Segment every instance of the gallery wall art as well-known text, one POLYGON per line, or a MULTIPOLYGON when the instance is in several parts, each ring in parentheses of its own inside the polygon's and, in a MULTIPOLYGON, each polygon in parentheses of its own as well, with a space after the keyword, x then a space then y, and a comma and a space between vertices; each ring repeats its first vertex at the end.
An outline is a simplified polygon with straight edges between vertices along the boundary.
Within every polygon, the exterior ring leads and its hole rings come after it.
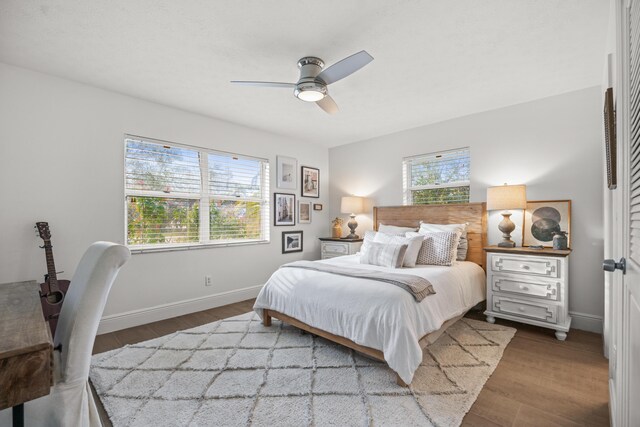
POLYGON ((277 188, 288 189, 297 189, 297 160, 294 158, 283 156, 278 156, 276 161, 277 165, 276 170, 277 174, 277 179, 276 184, 277 188))
POLYGON ((319 191, 320 184, 319 177, 319 169, 305 166, 301 166, 301 174, 302 186, 301 193, 302 197, 320 198, 319 191))
POLYGON ((295 225, 295 213, 296 207, 294 194, 284 193, 274 193, 274 226, 282 226, 295 225))

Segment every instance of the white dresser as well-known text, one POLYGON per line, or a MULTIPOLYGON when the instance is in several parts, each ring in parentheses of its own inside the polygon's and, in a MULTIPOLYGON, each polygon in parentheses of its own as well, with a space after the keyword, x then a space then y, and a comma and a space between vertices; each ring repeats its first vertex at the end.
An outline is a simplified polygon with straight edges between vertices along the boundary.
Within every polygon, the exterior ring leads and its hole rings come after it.
POLYGON ((357 253, 362 245, 363 239, 357 239, 351 240, 335 238, 320 238, 321 242, 321 259, 327 259, 339 256, 349 255, 357 253))
POLYGON ((494 323, 496 317, 553 329, 558 340, 565 340, 571 324, 571 318, 568 311, 568 266, 570 250, 555 250, 546 248, 541 250, 525 248, 503 248, 493 246, 484 248, 487 254, 487 309, 485 313, 488 322, 494 323))

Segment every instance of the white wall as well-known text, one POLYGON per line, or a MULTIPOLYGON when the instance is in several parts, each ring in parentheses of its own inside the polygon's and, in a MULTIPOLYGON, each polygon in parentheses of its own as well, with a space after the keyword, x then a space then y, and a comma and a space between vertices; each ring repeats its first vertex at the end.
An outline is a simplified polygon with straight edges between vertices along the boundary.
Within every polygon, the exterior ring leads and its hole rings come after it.
MULTIPOLYGON (((369 195, 377 205, 398 205, 402 203, 401 159, 407 156, 463 146, 471 146, 472 169, 471 201, 484 201, 486 187, 506 182, 527 184, 529 200, 570 198, 573 202, 570 307, 574 314, 574 326, 599 329, 603 310, 601 264, 603 248, 601 136, 601 89, 593 88, 462 118, 331 149, 240 126, 0 63, 0 283, 17 280, 40 279, 46 271, 41 243, 32 228, 35 221, 46 220, 51 224, 57 268, 66 272, 61 277, 69 279, 86 246, 97 240, 124 241, 123 134, 128 133, 271 159, 272 191, 275 180, 275 156, 279 154, 297 158, 299 164, 321 168, 321 199, 309 199, 325 205, 325 211, 313 213, 313 223, 286 227, 272 227, 271 244, 134 255, 115 283, 105 313, 111 322, 102 331, 149 321, 251 296, 281 263, 304 257, 310 260, 319 257, 318 237, 330 234, 330 219, 339 214, 339 198, 345 194, 369 195), (281 255, 281 231, 302 229, 305 234, 303 254, 281 255), (214 286, 204 287, 204 275, 214 276, 214 286)), ((490 243, 497 243, 497 214, 490 215, 490 243)), ((371 216, 359 215, 360 231, 371 228, 371 216)), ((513 215, 514 222, 521 221, 521 215, 513 215)))
MULTIPOLYGON (((600 86, 501 109, 473 115, 330 149, 330 193, 331 217, 340 216, 339 203, 341 195, 352 194, 370 197, 374 205, 402 205, 402 157, 467 146, 471 147, 471 202, 486 201, 486 187, 505 183, 527 185, 528 200, 572 199, 571 243, 573 250, 570 261, 570 308, 574 316, 574 327, 601 331, 603 310, 603 274, 601 268, 603 252, 602 142, 601 138, 602 108, 600 86)), ((501 218, 497 212, 489 214, 489 244, 495 244, 501 239, 497 224, 501 218)), ((371 214, 358 216, 359 234, 372 227, 371 214)), ((513 234, 521 244, 522 211, 513 212, 512 220, 519 226, 513 234)))
MULTIPOLYGON (((328 152, 326 148, 305 142, 259 131, 0 63, 0 256, 0 283, 32 279, 41 280, 46 270, 41 240, 34 233, 34 222, 40 220, 48 221, 51 227, 57 268, 65 271, 61 278, 70 278, 86 247, 94 241, 105 240, 124 243, 123 135, 127 133, 271 159, 272 193, 275 181, 275 159, 278 154, 298 158, 298 164, 316 167, 321 170, 321 199, 306 199, 326 204, 328 189, 328 152)), ((300 258, 314 259, 320 256, 317 237, 330 233, 327 208, 321 212, 313 212, 313 223, 289 227, 271 227, 271 244, 132 255, 114 285, 104 314, 112 320, 102 331, 131 325, 256 295, 256 287, 240 293, 235 290, 262 285, 280 264, 300 258), (304 230, 304 254, 281 255, 281 231, 304 230), (137 316, 118 316, 123 313, 142 310, 194 299, 193 303, 153 310, 137 316), (213 275, 213 287, 204 287, 204 275, 213 275), (219 298, 207 297, 231 291, 219 298)))

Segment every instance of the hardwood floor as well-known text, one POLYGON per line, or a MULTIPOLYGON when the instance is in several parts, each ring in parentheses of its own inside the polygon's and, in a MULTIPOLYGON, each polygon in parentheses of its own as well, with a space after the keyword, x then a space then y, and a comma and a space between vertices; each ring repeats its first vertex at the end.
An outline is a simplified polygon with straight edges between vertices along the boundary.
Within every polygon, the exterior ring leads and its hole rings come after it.
POLYGON ((96 338, 93 350, 93 354, 100 353, 121 347, 127 344, 131 344, 151 339, 172 333, 177 331, 191 328, 251 311, 255 300, 252 299, 203 311, 164 320, 105 334, 99 335, 96 338))
MULTIPOLYGON (((602 353, 602 337, 597 334, 572 329, 565 342, 556 341, 553 331, 498 319, 498 323, 518 328, 517 333, 506 349, 503 357, 493 374, 489 379, 463 422, 463 426, 609 426, 608 391, 608 364, 602 353)), ((93 350, 94 354, 175 332, 251 311, 254 299, 97 336, 93 350)), ((467 317, 484 320, 480 312, 470 312, 467 317)), ((100 406, 101 414, 105 419, 106 415, 100 406)), ((112 425, 104 419, 105 426, 112 425)))
MULTIPOLYGON (((603 355, 601 335, 578 330, 571 330, 565 342, 556 340, 553 331, 528 325, 497 319, 497 323, 517 328, 517 333, 506 349, 498 366, 485 385, 464 421, 464 426, 609 426, 608 389, 608 362, 603 355)), ((483 321, 485 317, 479 313, 470 312, 467 316, 483 321)))

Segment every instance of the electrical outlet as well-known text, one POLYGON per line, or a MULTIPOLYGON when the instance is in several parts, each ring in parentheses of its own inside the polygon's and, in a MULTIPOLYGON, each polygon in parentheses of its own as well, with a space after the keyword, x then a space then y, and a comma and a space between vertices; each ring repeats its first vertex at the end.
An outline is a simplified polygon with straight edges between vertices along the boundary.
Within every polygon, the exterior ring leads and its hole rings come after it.
POLYGON ((210 276, 205 276, 205 286, 212 286, 212 277, 210 276))

